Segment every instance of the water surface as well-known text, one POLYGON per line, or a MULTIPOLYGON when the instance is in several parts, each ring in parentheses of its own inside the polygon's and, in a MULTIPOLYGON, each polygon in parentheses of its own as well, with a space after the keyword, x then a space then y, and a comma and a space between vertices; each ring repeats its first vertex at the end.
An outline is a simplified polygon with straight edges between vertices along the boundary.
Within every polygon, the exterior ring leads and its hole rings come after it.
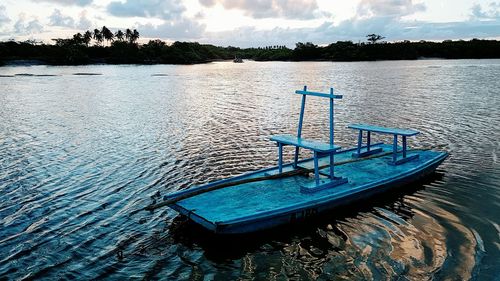
MULTIPOLYGON (((0 67, 0 279, 114 279, 123 278, 211 280, 256 279, 344 279, 357 280, 404 279, 497 280, 500 273, 500 141, 500 60, 427 60, 410 61, 337 63, 327 62, 247 62, 240 64, 225 62, 197 65, 114 66, 106 65, 56 67, 50 66, 0 67), (332 86, 345 97, 336 106, 336 142, 344 147, 353 146, 356 133, 346 128, 347 124, 359 122, 414 128, 422 132, 409 143, 414 147, 432 147, 450 152, 450 156, 433 176, 401 190, 331 212, 316 220, 251 236, 218 239, 167 209, 130 215, 132 211, 156 201, 168 193, 276 164, 276 147, 268 141, 270 135, 295 132, 301 98, 292 92, 306 84, 313 90, 326 91, 332 86)), ((306 110, 304 137, 328 139, 327 102, 310 98, 306 110)))

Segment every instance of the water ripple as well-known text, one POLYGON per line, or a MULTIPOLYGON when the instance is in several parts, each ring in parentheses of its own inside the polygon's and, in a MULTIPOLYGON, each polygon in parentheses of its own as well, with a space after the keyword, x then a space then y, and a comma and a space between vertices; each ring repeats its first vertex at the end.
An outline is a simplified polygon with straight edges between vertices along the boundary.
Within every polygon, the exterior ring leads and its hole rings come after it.
MULTIPOLYGON (((499 60, 421 61, 339 63, 324 62, 220 63, 186 66, 131 66, 1 67, 0 101, 0 246, 0 279, 114 279, 121 278, 201 280, 266 279, 376 280, 385 279, 465 279, 491 280, 497 277, 500 245, 500 224, 497 213, 500 208, 499 132, 500 120, 498 95, 500 68, 499 60), (350 123, 362 122, 416 128, 422 135, 411 140, 412 147, 446 149, 451 155, 432 177, 404 188, 401 193, 391 193, 332 212, 306 223, 243 237, 222 238, 214 236, 168 209, 130 214, 139 208, 161 199, 164 194, 276 164, 276 148, 268 141, 270 134, 295 133, 301 99, 292 92, 305 84, 319 92, 333 86, 346 97, 336 105, 336 143, 351 147, 357 136, 345 127, 350 123)), ((328 139, 327 105, 318 99, 311 99, 306 110, 304 136, 328 139)), ((374 141, 392 141, 385 136, 374 136, 374 141)), ((292 160, 292 150, 285 150, 285 159, 292 160)))

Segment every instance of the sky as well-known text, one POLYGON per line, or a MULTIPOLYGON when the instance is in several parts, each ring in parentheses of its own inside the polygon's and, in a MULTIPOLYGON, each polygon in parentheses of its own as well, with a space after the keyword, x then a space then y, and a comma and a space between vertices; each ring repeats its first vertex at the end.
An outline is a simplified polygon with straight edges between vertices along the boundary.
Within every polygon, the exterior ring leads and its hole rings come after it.
POLYGON ((433 41, 480 38, 500 39, 500 1, 480 0, 342 0, 256 0, 252 1, 238 0, 137 0, 0 0, 0 41, 11 40, 36 40, 49 42, 54 38, 68 38, 77 33, 105 26, 113 31, 129 29, 138 29, 141 37, 140 42, 146 42, 150 39, 161 39, 169 42, 176 41, 193 41, 221 46, 256 47, 260 46, 281 45, 293 46, 298 42, 312 42, 319 45, 348 40, 355 42, 366 41, 366 34, 379 34, 385 37, 387 41, 409 40, 413 41, 424 40, 433 41))

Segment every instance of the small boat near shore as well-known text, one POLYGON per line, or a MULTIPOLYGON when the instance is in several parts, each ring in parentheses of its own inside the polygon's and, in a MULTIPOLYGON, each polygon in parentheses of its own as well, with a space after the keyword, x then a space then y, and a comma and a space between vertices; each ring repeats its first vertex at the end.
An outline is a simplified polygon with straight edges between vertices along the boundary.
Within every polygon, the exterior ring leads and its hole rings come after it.
POLYGON ((305 88, 294 92, 302 96, 302 101, 297 135, 284 135, 272 136, 270 140, 276 143, 278 150, 278 166, 268 168, 181 191, 165 196, 164 202, 146 207, 149 211, 162 206, 168 206, 214 233, 227 234, 249 233, 303 220, 334 208, 398 187, 402 188, 409 183, 431 174, 448 156, 447 152, 424 149, 411 149, 407 147, 407 138, 417 135, 418 131, 408 129, 392 128, 363 124, 352 124, 347 127, 358 132, 358 141, 356 147, 344 149, 334 144, 334 100, 343 97, 334 93, 332 88, 329 93, 310 92, 305 88), (306 97, 317 97, 329 99, 330 105, 330 142, 323 142, 302 138, 302 129, 306 97), (371 138, 372 134, 388 134, 393 136, 393 144, 372 143, 371 138), (296 151, 292 163, 283 163, 283 148, 291 146, 296 151), (310 150, 313 154, 312 158, 299 160, 300 149, 310 150))
POLYGON ((243 59, 238 57, 235 57, 233 60, 234 63, 243 63, 243 59))

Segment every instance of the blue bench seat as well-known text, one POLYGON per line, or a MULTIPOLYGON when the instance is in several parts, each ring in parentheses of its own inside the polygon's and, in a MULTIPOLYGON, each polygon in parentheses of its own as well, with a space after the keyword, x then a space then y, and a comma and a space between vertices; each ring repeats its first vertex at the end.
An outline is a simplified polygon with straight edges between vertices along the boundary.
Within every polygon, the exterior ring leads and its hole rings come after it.
POLYGON ((270 137, 271 140, 284 145, 291 145, 307 149, 321 153, 325 153, 325 154, 333 152, 340 149, 342 147, 335 145, 321 142, 313 140, 309 140, 290 135, 278 135, 270 137))
MULTIPOLYGON (((283 159, 283 146, 288 145, 296 146, 296 159, 298 155, 298 148, 308 149, 313 151, 313 155, 315 180, 313 184, 301 186, 301 192, 305 193, 309 193, 324 189, 325 188, 331 187, 343 184, 347 182, 347 178, 335 177, 333 167, 334 159, 334 153, 342 147, 327 143, 321 142, 313 140, 309 140, 290 135, 277 135, 270 137, 271 140, 276 142, 278 146, 278 173, 282 173, 283 159), (329 179, 324 184, 320 184, 319 159, 322 155, 329 155, 330 159, 330 166, 329 179)), ((297 160, 294 161, 294 167, 297 168, 297 160)))
POLYGON ((348 128, 374 132, 386 134, 400 135, 403 136, 412 136, 418 134, 420 133, 417 130, 407 129, 391 128, 378 126, 363 124, 349 124, 348 128))
POLYGON ((397 165, 402 164, 411 160, 418 158, 418 155, 414 155, 407 157, 407 137, 412 136, 419 134, 417 130, 384 127, 364 124, 352 124, 347 126, 350 128, 359 130, 357 152, 353 153, 353 157, 362 157, 377 153, 382 151, 382 148, 374 149, 370 149, 370 140, 371 132, 393 135, 394 140, 393 143, 393 159, 389 164, 393 165, 397 165), (397 151, 398 135, 402 136, 402 158, 397 160, 397 151), (363 135, 363 131, 367 131, 367 142, 366 151, 361 152, 363 135))

